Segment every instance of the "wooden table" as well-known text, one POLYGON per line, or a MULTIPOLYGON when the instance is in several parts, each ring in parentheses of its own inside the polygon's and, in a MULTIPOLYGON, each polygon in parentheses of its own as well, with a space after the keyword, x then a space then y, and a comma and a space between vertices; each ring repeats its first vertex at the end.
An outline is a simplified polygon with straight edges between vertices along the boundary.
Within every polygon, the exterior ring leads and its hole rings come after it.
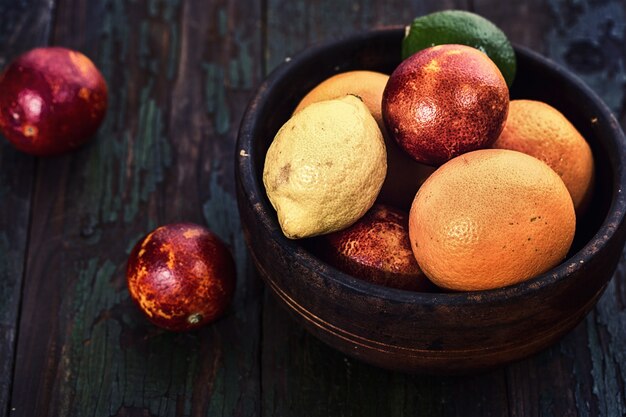
POLYGON ((211 416, 221 415, 336 416, 500 416, 626 416, 626 262, 622 264, 598 305, 577 328, 556 345, 528 359, 485 374, 459 377, 415 376, 383 371, 345 357, 313 338, 287 316, 267 294, 246 253, 234 195, 233 161, 238 123, 254 88, 280 61, 312 43, 379 26, 405 24, 414 17, 441 8, 465 8, 482 14, 500 26, 515 42, 532 48, 569 67, 597 91, 626 126, 626 3, 622 0, 591 1, 535 0, 513 4, 496 0, 441 1, 359 0, 169 1, 161 0, 0 0, 0 67, 22 52, 39 45, 62 45, 84 51, 101 69, 110 87, 109 113, 96 138, 87 146, 67 156, 42 160, 19 153, 2 141, 0 153, 0 413, 12 416, 211 416), (207 225, 228 242, 237 260, 238 284, 234 305, 222 320, 196 333, 171 334, 151 326, 132 304, 125 286, 125 261, 134 242, 157 225, 185 220, 207 225))

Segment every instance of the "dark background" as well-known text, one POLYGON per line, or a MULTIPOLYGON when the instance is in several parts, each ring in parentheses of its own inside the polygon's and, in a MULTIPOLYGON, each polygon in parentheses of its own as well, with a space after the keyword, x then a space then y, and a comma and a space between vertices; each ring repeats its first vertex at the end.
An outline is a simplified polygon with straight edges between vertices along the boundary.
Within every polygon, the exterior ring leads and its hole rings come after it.
POLYGON ((626 416, 626 266, 623 262, 598 305, 577 328, 556 345, 528 359, 485 374, 459 377, 414 376, 380 370, 347 358, 313 339, 288 317, 266 293, 247 256, 234 197, 233 163, 237 128, 248 99, 266 74, 285 58, 315 42, 374 27, 407 24, 416 16, 444 8, 470 9, 492 20, 515 42, 533 48, 574 71, 604 98, 624 127, 626 123, 626 3, 622 0, 445 1, 355 0, 171 1, 111 0, 0 0, 0 68, 24 50, 43 45, 61 45, 81 50, 95 61, 110 85, 109 113, 95 140, 76 152, 59 158, 40 159, 17 153, 3 139, 0 149, 0 413, 12 416, 253 416, 410 416, 626 416), (181 220, 206 224, 230 244, 237 261, 239 281, 234 305, 220 322, 192 334, 170 334, 151 326, 132 305, 125 286, 125 262, 131 247, 140 237, 158 225, 181 220))

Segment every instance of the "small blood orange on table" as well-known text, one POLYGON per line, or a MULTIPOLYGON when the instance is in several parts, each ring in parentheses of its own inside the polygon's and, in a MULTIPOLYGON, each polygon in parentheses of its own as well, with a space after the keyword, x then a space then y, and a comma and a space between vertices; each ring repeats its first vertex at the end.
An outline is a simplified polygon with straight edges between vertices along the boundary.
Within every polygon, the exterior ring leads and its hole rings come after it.
POLYGON ((495 141, 502 131, 507 115, 509 100, 509 93, 507 85, 497 66, 485 54, 474 48, 462 45, 439 45, 418 52, 403 61, 392 74, 383 94, 382 113, 388 131, 405 151, 417 161, 435 166, 463 153, 488 147, 495 141))
POLYGON ((412 205, 409 220, 409 233, 414 255, 425 274, 438 286, 454 290, 481 290, 497 288, 521 282, 545 272, 562 261, 570 248, 575 232, 575 215, 572 201, 562 180, 549 166, 534 157, 511 150, 490 149, 471 152, 453 159, 434 172, 419 190, 412 205))
POLYGON ((235 265, 231 254, 219 238, 207 229, 198 225, 186 223, 164 225, 158 228, 139 241, 132 250, 127 265, 127 283, 132 298, 151 322, 160 327, 173 331, 185 331, 200 327, 219 318, 230 304, 235 288, 235 265))

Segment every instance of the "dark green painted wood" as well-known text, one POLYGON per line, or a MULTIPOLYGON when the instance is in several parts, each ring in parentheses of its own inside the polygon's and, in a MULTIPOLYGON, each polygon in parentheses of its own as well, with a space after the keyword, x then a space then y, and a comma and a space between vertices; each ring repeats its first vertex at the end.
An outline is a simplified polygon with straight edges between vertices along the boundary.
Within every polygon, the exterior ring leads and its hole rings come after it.
MULTIPOLYGON (((555 346, 529 359, 510 366, 507 371, 511 416, 541 415, 620 416, 626 415, 626 317, 626 283, 624 274, 626 261, 622 260, 618 270, 595 309, 576 329, 555 346)), ((574 3, 560 0, 535 0, 514 5, 498 1, 478 0, 475 4, 475 11, 492 20, 501 27, 513 41, 530 46, 576 73, 599 94, 618 116, 622 115, 622 127, 626 127, 626 47, 626 4, 622 1, 582 1, 574 3)))
MULTIPOLYGON (((26 252, 32 192, 36 164, 34 158, 20 153, 11 147, 0 134, 0 416, 8 412, 14 357, 23 275, 23 269, 26 252)), ((31 48, 48 44, 54 1, 22 1, 2 0, 0 4, 0 14, 2 22, 0 26, 0 71, 15 57, 31 48)))
POLYGON ((234 198, 233 160, 236 128, 253 86, 261 80, 259 7, 236 8, 234 2, 156 1, 107 0, 100 2, 65 0, 59 2, 53 41, 86 52, 102 70, 110 86, 110 108, 105 122, 93 143, 71 155, 41 162, 36 184, 29 256, 17 355, 16 379, 11 403, 16 415, 109 416, 258 415, 260 410, 259 344, 260 330, 260 284, 248 263, 234 198), (208 225, 229 244, 238 264, 238 285, 234 305, 220 322, 192 334, 174 334, 161 331, 149 324, 132 304, 125 285, 125 263, 129 250, 139 237, 158 225, 176 221, 191 221, 208 225))
POLYGON ((263 76, 285 58, 312 43, 376 26, 407 23, 415 16, 440 8, 470 7, 497 23, 513 40, 541 52, 571 68, 603 96, 626 127, 625 36, 626 6, 619 0, 594 1, 536 0, 516 4, 491 0, 449 1, 295 1, 269 0, 247 4, 231 1, 108 0, 97 2, 74 0, 17 2, 0 0, 0 67, 19 52, 47 42, 52 14, 56 14, 52 42, 83 50, 100 66, 111 88, 111 109, 95 142, 69 156, 37 161, 0 144, 0 413, 19 416, 62 415, 174 416, 183 415, 446 415, 450 416, 621 415, 626 414, 626 265, 623 261, 600 303, 583 323, 556 345, 531 358, 487 374, 463 377, 413 376, 379 370, 347 358, 308 335, 267 296, 261 303, 261 285, 248 261, 233 195, 232 163, 237 126, 251 92, 263 76), (127 253, 138 238, 156 225, 181 220, 207 224, 228 242, 237 261, 239 279, 235 303, 224 319, 205 329, 191 334, 168 334, 149 325, 131 304, 125 288, 124 270, 127 253), (17 315, 20 319, 12 400, 8 405, 17 315), (26 280, 19 314, 22 274, 26 280), (34 212, 29 233, 29 211, 34 212))

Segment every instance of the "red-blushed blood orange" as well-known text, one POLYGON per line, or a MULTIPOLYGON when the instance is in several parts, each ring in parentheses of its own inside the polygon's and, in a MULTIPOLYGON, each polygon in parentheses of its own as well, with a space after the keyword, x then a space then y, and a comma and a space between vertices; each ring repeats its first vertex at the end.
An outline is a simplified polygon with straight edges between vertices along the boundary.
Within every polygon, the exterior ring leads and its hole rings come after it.
POLYGON ((6 138, 19 150, 33 155, 44 156, 59 154, 73 150, 88 141, 96 132, 106 114, 108 95, 107 85, 102 75, 89 58, 79 52, 59 47, 35 48, 18 57, 10 63, 0 76, 0 129, 6 138))
POLYGON ((439 165, 456 156, 474 150, 489 147, 499 136, 506 120, 509 101, 509 92, 505 81, 496 65, 485 54, 474 48, 462 45, 440 45, 419 51, 403 61, 391 75, 383 94, 382 113, 388 131, 405 151, 416 161, 435 166, 439 165))
POLYGON ((159 227, 139 241, 133 249, 129 257, 127 267, 127 283, 132 298, 151 322, 160 327, 173 331, 185 331, 195 329, 215 320, 222 315, 231 302, 235 288, 235 265, 232 256, 222 241, 206 228, 191 223, 177 223, 159 227))
POLYGON ((353 225, 346 229, 326 235, 318 237, 315 246, 316 250, 323 259, 344 272, 367 281, 380 285, 407 290, 420 291, 428 291, 434 288, 422 272, 415 259, 412 252, 408 232, 408 214, 386 205, 376 204, 359 220, 353 225))
POLYGON ((562 113, 553 107, 543 102, 530 100, 512 100, 510 104, 508 117, 503 132, 493 145, 495 148, 516 150, 538 158, 550 166, 562 179, 569 191, 578 214, 583 212, 589 201, 593 190, 594 172, 594 160, 590 146, 579 132, 562 113))
POLYGON ((438 286, 454 290, 486 290, 518 283, 536 276, 559 264, 565 257, 573 240, 576 220, 572 201, 562 180, 549 166, 534 157, 512 150, 489 149, 466 153, 441 166, 421 187, 414 200, 409 216, 409 234, 414 255, 424 273, 438 286))

